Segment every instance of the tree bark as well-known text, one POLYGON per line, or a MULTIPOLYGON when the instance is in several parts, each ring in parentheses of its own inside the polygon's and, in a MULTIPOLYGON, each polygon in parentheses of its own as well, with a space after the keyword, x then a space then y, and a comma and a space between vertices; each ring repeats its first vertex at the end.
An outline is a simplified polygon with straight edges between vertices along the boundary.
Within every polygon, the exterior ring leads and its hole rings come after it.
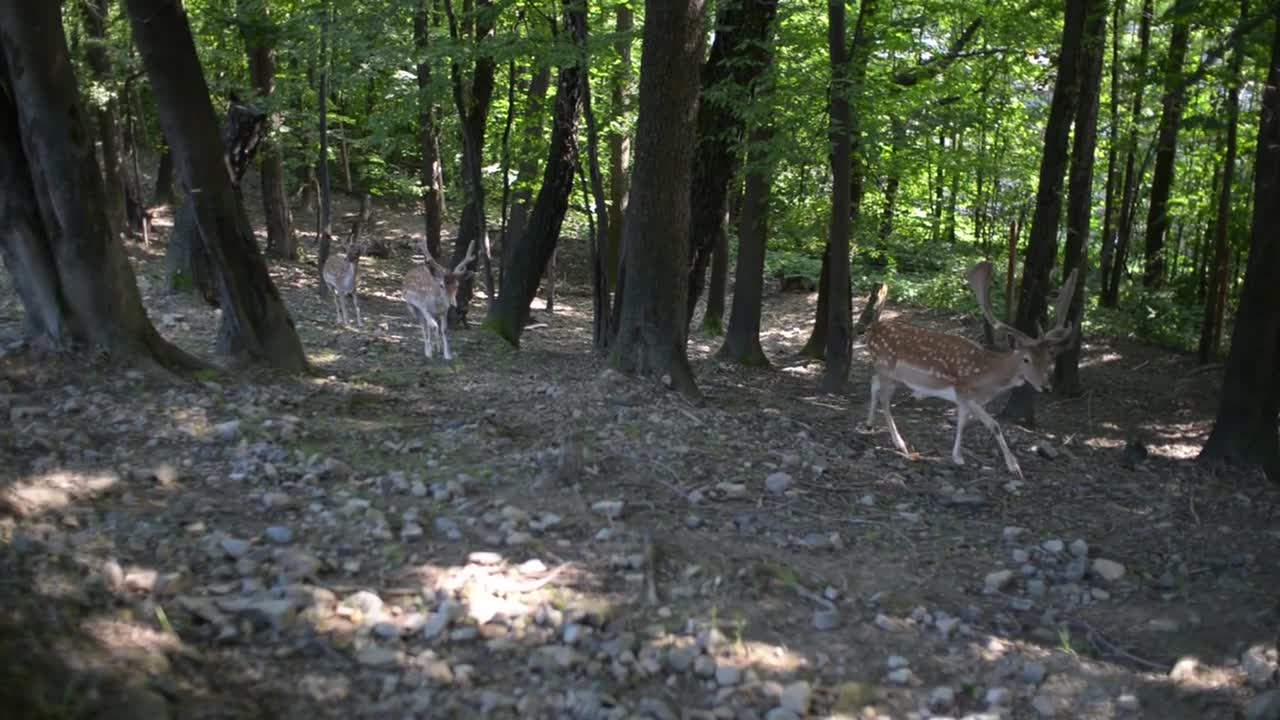
POLYGON ((444 185, 439 136, 439 111, 432 94, 431 64, 428 59, 431 0, 419 0, 414 17, 414 38, 418 61, 416 67, 418 90, 418 113, 425 226, 425 237, 428 251, 435 257, 439 259, 445 206, 444 185))
POLYGON ((768 234, 769 207, 773 170, 769 162, 769 145, 772 139, 772 131, 767 125, 752 130, 745 170, 746 183, 739 224, 739 249, 734 291, 725 343, 718 352, 718 357, 744 365, 768 368, 770 363, 761 346, 759 335, 760 331, 764 265, 768 234))
POLYGON ((24 328, 29 342, 56 350, 83 343, 119 362, 186 370, 202 367, 201 363, 161 338, 146 315, 131 266, 117 236, 112 235, 105 215, 103 182, 92 147, 65 37, 58 3, 0 3, 0 28, 22 28, 20 33, 0 31, 0 81, 8 90, 0 94, 0 249, 25 308, 24 328))
POLYGON ((701 331, 710 336, 719 336, 724 333, 723 322, 725 307, 729 252, 727 227, 729 222, 728 203, 726 197, 726 207, 717 234, 711 257, 710 280, 701 331))
POLYGON ((672 387, 691 399, 701 398, 686 355, 687 323, 686 319, 692 170, 689 159, 694 151, 699 90, 699 68, 705 44, 703 29, 704 0, 646 0, 641 63, 635 162, 624 230, 625 286, 620 292, 620 319, 610 362, 624 372, 669 377, 672 387))
POLYGON ((318 128, 320 148, 316 169, 318 189, 317 196, 318 225, 317 287, 322 298, 329 295, 329 287, 321 275, 330 253, 332 238, 332 194, 329 158, 328 104, 330 59, 328 46, 331 23, 331 12, 329 0, 322 0, 322 22, 320 44, 320 65, 317 82, 318 100, 318 128))
POLYGON ((155 178, 155 187, 153 195, 153 202, 158 205, 173 203, 174 199, 172 184, 174 171, 172 153, 166 143, 162 149, 155 178))
POLYGON ((1169 226, 1168 207, 1172 187, 1178 134, 1184 103, 1185 87, 1182 81, 1182 68, 1190 37, 1190 27, 1188 18, 1182 17, 1174 21, 1165 69, 1165 87, 1158 133, 1156 156, 1146 226, 1145 243, 1144 288, 1159 288, 1164 284, 1166 264, 1164 252, 1165 238, 1169 226))
POLYGON ((1120 282, 1123 276, 1131 240, 1133 221, 1136 205, 1137 186, 1142 173, 1135 173, 1139 126, 1141 116, 1145 86, 1144 78, 1149 56, 1151 28, 1153 17, 1153 0, 1143 0, 1139 28, 1139 51, 1132 74, 1136 78, 1130 110, 1130 126, 1125 146, 1125 158, 1123 179, 1121 183, 1121 204, 1113 261, 1109 275, 1105 276, 1101 303, 1104 307, 1113 308, 1118 304, 1120 282))
POLYGON ((1122 37, 1122 19, 1124 15, 1125 0, 1116 0, 1113 7, 1111 35, 1110 82, 1108 149, 1104 205, 1104 216, 1099 267, 1100 293, 1105 296, 1112 265, 1115 259, 1115 249, 1117 240, 1116 203, 1116 185, 1119 180, 1117 163, 1119 147, 1120 99, 1120 61, 1122 37))
MULTIPOLYGON (((496 15, 492 0, 475 0, 473 13, 463 20, 474 32, 471 48, 475 58, 468 91, 465 85, 460 62, 455 57, 450 66, 454 103, 459 116, 463 150, 462 173, 464 201, 458 234, 451 264, 461 263, 472 243, 481 250, 483 264, 490 264, 484 208, 483 159, 486 126, 495 84, 496 61, 487 46, 492 39, 496 15)), ((464 277, 457 291, 457 306, 450 309, 451 321, 466 327, 468 309, 473 293, 473 274, 464 277)), ((451 36, 455 42, 460 41, 461 33, 451 0, 445 0, 451 36)))
POLYGON ((1272 12, 1276 19, 1258 135, 1250 252, 1230 350, 1223 375, 1223 386, 1214 427, 1200 459, 1262 464, 1271 480, 1280 483, 1280 452, 1277 423, 1280 413, 1280 315, 1275 309, 1280 306, 1280 236, 1274 231, 1280 224, 1280 42, 1280 12, 1272 12))
POLYGON ((618 66, 610 81, 611 105, 615 115, 609 134, 610 213, 604 262, 608 272, 608 279, 611 286, 617 286, 623 231, 623 223, 628 201, 631 140, 620 128, 625 127, 624 123, 616 121, 630 111, 631 94, 629 90, 632 73, 631 31, 634 27, 634 12, 625 4, 619 4, 615 11, 615 32, 619 38, 614 46, 619 58, 618 66))
MULTIPOLYGON (((1242 40, 1237 40, 1230 66, 1226 97, 1226 146, 1222 165, 1215 220, 1213 228, 1213 264, 1205 299, 1204 315, 1198 349, 1198 358, 1203 365, 1217 358, 1219 352, 1226 301, 1227 278, 1230 262, 1229 232, 1238 138, 1239 96, 1244 53, 1242 40)), ((1248 17, 1248 0, 1241 0, 1241 23, 1248 17)))
MULTIPOLYGON (((897 200, 906 142, 906 124, 898 115, 891 115, 890 120, 892 141, 888 176, 885 183, 884 195, 884 204, 878 230, 879 250, 886 251, 893 232, 897 200)), ((979 174, 979 195, 981 192, 981 174, 979 174)))
POLYGON ((511 209, 504 241, 504 249, 514 246, 517 239, 524 233, 533 199, 533 185, 539 166, 535 149, 543 140, 543 136, 546 96, 550 83, 551 72, 549 67, 540 65, 529 82, 523 123, 524 140, 520 150, 520 160, 517 169, 511 209))
MULTIPOLYGON (((1102 70, 1105 53, 1107 0, 1089 0, 1082 50, 1080 54, 1082 86, 1075 118, 1067 204, 1067 229, 1062 272, 1064 278, 1077 268, 1081 278, 1087 278, 1087 257, 1093 196, 1093 181, 1102 70)), ((1088 284, 1082 279, 1077 285, 1067 312, 1069 320, 1075 330, 1069 346, 1057 357, 1054 370, 1053 389, 1061 397, 1077 397, 1082 393, 1079 370, 1083 313, 1088 284)))
MULTIPOLYGON (((508 251, 510 263, 504 273, 501 291, 484 325, 517 348, 529 316, 531 303, 555 250, 573 186, 575 166, 575 139, 583 91, 584 66, 577 61, 559 70, 552 133, 542 182, 526 230, 508 251)), ((563 0, 566 29, 579 47, 585 47, 587 30, 584 7, 573 0, 563 0)))
POLYGON ((127 215, 124 167, 121 151, 118 100, 113 88, 114 81, 106 34, 110 0, 83 0, 80 4, 90 42, 86 46, 86 56, 92 77, 103 86, 107 96, 102 105, 96 108, 97 126, 103 159, 104 199, 108 225, 113 235, 120 237, 127 226, 127 215))
POLYGON ((828 38, 832 76, 831 87, 829 138, 833 148, 831 155, 832 173, 832 200, 828 241, 830 259, 830 298, 828 308, 828 338, 825 354, 826 363, 822 384, 823 391, 837 393, 844 390, 850 366, 852 333, 849 260, 852 198, 851 176, 852 170, 852 118, 850 97, 855 91, 850 85, 850 63, 846 43, 845 0, 828 0, 829 25, 828 38))
POLYGON ((740 155, 738 146, 746 123, 741 109, 747 106, 756 80, 772 61, 770 34, 777 8, 777 0, 724 0, 717 10, 715 38, 701 77, 701 99, 698 110, 698 132, 693 164, 690 229, 690 272, 685 323, 691 322, 694 309, 702 293, 707 268, 723 226, 729 184, 737 170, 740 155))
POLYGON ((181 7, 165 0, 127 0, 136 42, 155 94, 160 122, 177 160, 177 166, 198 224, 200 244, 211 258, 223 315, 217 346, 218 352, 292 372, 307 369, 307 362, 291 317, 271 280, 227 168, 238 159, 225 157, 208 91, 185 13, 181 7))
MULTIPOLYGON (((598 350, 604 351, 612 337, 612 316, 609 275, 607 263, 608 252, 607 239, 610 235, 612 227, 604 186, 603 175, 599 160, 599 133, 593 108, 589 68, 585 67, 581 75, 583 113, 587 128, 587 157, 590 177, 589 186, 595 215, 589 214, 589 226, 594 226, 590 240, 591 248, 593 306, 593 345, 598 350)), ((579 175, 581 175, 581 158, 579 158, 579 175)))
MULTIPOLYGON (((1046 311, 1050 277, 1057 253, 1057 235, 1062 206, 1062 186, 1068 159, 1068 143, 1082 80, 1080 56, 1082 52, 1087 12, 1090 0, 1068 0, 1064 17, 1062 48, 1044 137, 1045 147, 1041 160, 1038 189, 1025 258, 1015 324, 1017 329, 1032 336, 1037 335, 1046 311)), ((1034 389, 1026 384, 1014 389, 1003 412, 1004 417, 1028 424, 1034 424, 1034 389)))
MULTIPOLYGON (((279 112, 268 110, 267 138, 262 149, 263 159, 260 170, 262 199, 267 228, 267 252, 272 257, 291 260, 298 258, 298 242, 292 226, 292 219, 285 186, 283 148, 275 136, 283 122, 279 112)), ((250 77, 258 98, 269 108, 273 102, 275 78, 275 37, 278 32, 270 17, 266 0, 237 0, 240 32, 246 47, 250 77)))

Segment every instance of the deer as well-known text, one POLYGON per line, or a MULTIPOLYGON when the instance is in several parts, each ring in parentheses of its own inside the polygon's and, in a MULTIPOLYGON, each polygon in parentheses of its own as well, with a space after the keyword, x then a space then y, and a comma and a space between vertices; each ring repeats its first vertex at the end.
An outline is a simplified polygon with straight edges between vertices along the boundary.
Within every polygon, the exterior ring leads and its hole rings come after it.
POLYGON ((343 253, 323 260, 322 269, 322 281, 333 293, 337 309, 338 323, 347 326, 349 317, 342 298, 349 296, 355 312, 356 324, 362 327, 363 323, 358 303, 358 275, 360 258, 367 248, 366 244, 358 241, 360 229, 359 223, 353 223, 349 240, 345 243, 343 253))
POLYGON ((442 347, 444 360, 449 361, 453 360, 447 338, 447 320, 449 307, 457 307, 456 293, 463 280, 475 271, 466 268, 475 258, 476 241, 472 241, 463 259, 451 270, 437 262, 424 243, 423 250, 426 262, 409 270, 403 279, 402 296, 411 314, 421 325, 424 342, 424 354, 427 359, 433 358, 433 347, 432 336, 438 333, 442 347))
POLYGON ((956 431, 951 460, 957 465, 965 465, 961 451, 963 434, 968 418, 976 418, 993 434, 1009 472, 1024 480, 1022 470, 1009 448, 1001 427, 983 407, 998 394, 1027 383, 1040 392, 1051 389, 1050 374, 1052 360, 1070 345, 1075 330, 1067 317, 1077 281, 1077 270, 1073 270, 1060 289, 1055 306, 1055 324, 1048 332, 1040 325, 1039 337, 1033 338, 999 320, 991 308, 989 292, 994 270, 990 262, 982 261, 969 270, 968 280, 983 314, 996 332, 1007 337, 1012 347, 1006 351, 989 350, 966 337, 934 331, 900 321, 880 321, 877 313, 867 330, 867 344, 873 364, 867 422, 868 429, 873 428, 877 403, 881 407, 894 444, 903 455, 913 456, 896 425, 889 406, 898 383, 908 386, 916 397, 935 397, 953 402, 956 407, 956 431))

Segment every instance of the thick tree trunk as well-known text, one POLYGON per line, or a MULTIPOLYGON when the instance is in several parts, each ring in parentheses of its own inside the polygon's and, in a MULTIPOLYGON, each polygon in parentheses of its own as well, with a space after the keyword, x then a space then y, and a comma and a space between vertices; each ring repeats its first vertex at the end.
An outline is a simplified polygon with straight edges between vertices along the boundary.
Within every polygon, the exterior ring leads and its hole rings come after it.
POLYGON ((271 279, 226 166, 243 158, 227 158, 220 141, 217 123, 185 13, 180 7, 164 0, 127 0, 134 36, 156 97, 160 122, 176 158, 180 175, 196 217, 201 244, 210 257, 216 278, 222 316, 217 351, 288 371, 307 369, 307 362, 292 320, 271 279))
POLYGON ((1258 135, 1250 252, 1230 350, 1223 376, 1223 385, 1215 424, 1200 459, 1262 464, 1271 480, 1280 482, 1280 450, 1277 446, 1280 400, 1280 314, 1280 238, 1275 229, 1280 226, 1280 13, 1274 13, 1276 22, 1258 135))
MULTIPOLYGON (((545 65, 538 67, 529 83, 523 122, 523 141, 520 151, 520 161, 517 167, 511 210, 504 240, 504 251, 513 246, 525 229, 533 200, 533 185, 539 169, 537 154, 535 150, 543 140, 546 95, 550 84, 551 69, 545 65)), ((510 266, 504 262, 504 267, 510 266)))
POLYGON ((635 164, 624 230, 625 285, 620 291, 620 317, 610 363, 625 372, 668 377, 673 387, 690 399, 700 397, 686 354, 687 328, 686 312, 690 221, 691 157, 695 144, 699 67, 704 51, 703 0, 646 0, 641 64, 635 164))
MULTIPOLYGON (((575 166, 575 139, 583 90, 584 65, 575 63, 561 68, 558 79, 552 133, 542 184, 525 231, 508 251, 509 265, 504 273, 501 291, 484 325, 517 348, 541 279, 554 254, 573 185, 575 166)), ((586 20, 583 8, 572 0, 564 0, 565 24, 578 46, 586 46, 586 20)), ((552 280, 549 276, 548 303, 553 303, 552 280)))
MULTIPOLYGON (((464 203, 455 247, 451 264, 461 263, 473 242, 483 256, 480 260, 486 268, 490 266, 489 247, 484 207, 483 159, 486 127, 495 83, 496 61, 487 46, 492 39, 496 14, 491 0, 475 0, 475 15, 464 19, 470 25, 474 20, 474 38, 471 45, 475 58, 468 91, 462 76, 462 69, 456 58, 451 64, 451 79, 455 106, 459 115, 463 149, 462 172, 464 203)), ((473 293, 473 274, 463 277, 456 294, 457 306, 450 311, 450 321, 466 327, 468 309, 473 293)), ((451 37, 457 42, 461 36, 451 0, 444 0, 449 19, 451 37)))
POLYGON ((770 363, 761 346, 759 335, 760 331, 764 265, 767 243, 772 174, 768 161, 768 146, 772 139, 772 131, 766 126, 752 130, 745 171, 746 183, 739 224, 739 249, 733 297, 725 342, 718 354, 720 358, 749 366, 769 367, 770 363))
MULTIPOLYGON (((283 124, 279 113, 270 111, 267 121, 267 137, 263 149, 263 160, 260 171, 262 199, 267 228, 267 252, 272 257, 296 261, 298 255, 298 242, 292 226, 292 220, 285 183, 282 145, 275 136, 283 124)), ((276 62, 273 38, 277 32, 268 12, 267 0, 238 0, 239 28, 246 47, 250 78, 257 95, 269 108, 274 92, 276 62)))
MULTIPOLYGON (((1106 0, 1089 0, 1083 45, 1080 57, 1082 83, 1075 119, 1067 205, 1067 231, 1062 272, 1065 278, 1076 268, 1081 278, 1087 278, 1087 256, 1093 200, 1093 179, 1102 70, 1106 43, 1106 0)), ((1054 371, 1053 388, 1062 397, 1078 397, 1082 392, 1079 374, 1083 313, 1088 284, 1082 279, 1077 285, 1068 310, 1068 317, 1075 331, 1070 344, 1057 358, 1054 371)))
POLYGON ((58 3, 0 3, 0 28, 23 28, 21 33, 4 33, 0 46, 0 81, 9 91, 0 94, 0 250, 27 312, 23 323, 29 342, 56 350, 87 342, 91 351, 104 351, 116 361, 188 370, 203 366, 159 336, 146 315, 131 267, 118 238, 111 234, 104 209, 104 191, 66 42, 58 3))
MULTIPOLYGON (((1222 180, 1218 194, 1216 216, 1213 228, 1213 256, 1212 271, 1208 285, 1198 353, 1199 362, 1206 364, 1215 359, 1219 352, 1226 301, 1227 277, 1230 261, 1229 231, 1237 149, 1240 83, 1243 60, 1242 42, 1237 40, 1230 66, 1226 102, 1227 128, 1226 146, 1222 166, 1222 180)), ((1248 17, 1248 0, 1241 0, 1241 22, 1248 17)))
POLYGON ((690 273, 685 322, 691 322, 694 309, 702 293, 707 267, 722 231, 729 184, 737 170, 740 155, 738 147, 745 124, 742 108, 748 105, 755 81, 771 62, 770 32, 777 9, 777 0, 724 0, 717 10, 715 40, 701 77, 702 92, 698 112, 698 137, 693 161, 690 240, 690 273))
POLYGON ((1164 284, 1166 265, 1164 247, 1169 224, 1168 209, 1173 180, 1178 134, 1184 104, 1185 86, 1182 76, 1182 68, 1190 37, 1189 21, 1186 17, 1175 20, 1171 34, 1170 47, 1165 66, 1165 86, 1158 132, 1156 156, 1146 226, 1145 242, 1144 287, 1157 288, 1164 284))
POLYGON ((429 43, 429 21, 432 0, 419 0, 414 17, 414 30, 415 48, 420 58, 416 66, 418 90, 418 114, 422 175, 426 246, 433 257, 439 258, 445 207, 445 198, 439 136, 439 112, 431 92, 431 65, 427 58, 429 43))
POLYGON ((1100 293, 1105 295, 1114 258, 1117 238, 1116 205, 1116 187, 1118 180, 1118 153, 1120 110, 1120 61, 1122 34, 1122 19, 1124 15, 1125 0, 1116 0, 1113 7, 1111 35, 1110 82, 1108 149, 1104 205, 1104 216, 1099 267, 1100 293))
POLYGON ((831 156, 832 172, 832 198, 828 242, 830 258, 830 296, 828 310, 828 339, 824 358, 826 362, 822 385, 824 391, 838 393, 844 390, 850 366, 852 333, 849 262, 852 196, 851 176, 852 170, 852 118, 850 97, 855 91, 850 86, 850 63, 846 40, 845 0, 829 0, 828 7, 829 24, 828 37, 832 77, 831 88, 829 138, 833 148, 831 156))
POLYGON ((155 179, 155 187, 153 195, 153 202, 158 205, 168 204, 174 201, 172 184, 174 171, 172 153, 166 143, 162 148, 155 179))
MULTIPOLYGON (((610 123, 611 129, 609 133, 610 214, 604 261, 610 285, 617 285, 623 230, 623 222, 628 200, 631 141, 628 135, 619 129, 626 125, 616 121, 610 123)), ((619 60, 617 68, 610 80, 611 105, 616 118, 624 117, 630 110, 631 95, 629 88, 632 73, 631 32, 634 27, 634 13, 626 4, 619 4, 615 11, 615 31, 619 38, 614 44, 619 60)))
MULTIPOLYGON (((1037 335, 1046 311, 1050 277, 1057 253, 1057 235, 1062 206, 1062 184, 1068 160, 1068 143, 1082 80, 1080 56, 1083 50, 1086 17, 1090 0, 1068 0, 1064 19, 1062 47, 1044 138, 1045 146, 1041 161, 1035 209, 1033 213, 1022 277, 1015 327, 1031 336, 1037 335)), ((1027 384, 1014 389, 1003 412, 1005 417, 1028 424, 1034 424, 1034 389, 1027 384)))
MULTIPOLYGON (((611 321, 612 317, 609 274, 606 263, 608 255, 607 241, 612 227, 605 193, 603 175, 599 159, 599 132, 593 108, 589 69, 585 68, 581 76, 583 113, 587 128, 587 157, 590 176, 589 184, 594 213, 589 213, 589 226, 593 226, 591 244, 593 311, 593 345, 598 350, 604 351, 612 337, 611 321)), ((581 175, 581 161, 579 157, 579 175, 581 175)))
POLYGON ((719 336, 724 333, 723 322, 725 308, 729 259, 728 235, 727 230, 729 213, 727 206, 721 226, 717 231, 717 236, 711 257, 710 280, 702 324, 702 331, 709 336, 719 336))
MULTIPOLYGON (((108 224, 113 236, 121 237, 127 225, 127 216, 124 168, 120 145, 118 98, 109 89, 107 99, 95 110, 103 160, 104 188, 104 201, 108 224)), ((88 36, 91 40, 86 49, 86 56, 91 74, 96 81, 109 88, 113 86, 112 68, 106 34, 110 0, 85 0, 80 3, 88 36)))
MULTIPOLYGON (((1114 253, 1114 260, 1108 276, 1104 276, 1104 284, 1101 303, 1104 307, 1113 308, 1118 304, 1119 288, 1124 272, 1131 240, 1134 214, 1136 209, 1137 187, 1143 172, 1135 173, 1139 128, 1146 82, 1140 80, 1134 83, 1135 87, 1130 110, 1130 127, 1125 146, 1125 158, 1123 179, 1121 183, 1121 199, 1120 214, 1114 253)), ((1139 28, 1139 52, 1131 74, 1140 79, 1145 76, 1149 56, 1151 28, 1153 19, 1153 0, 1143 0, 1139 28)))

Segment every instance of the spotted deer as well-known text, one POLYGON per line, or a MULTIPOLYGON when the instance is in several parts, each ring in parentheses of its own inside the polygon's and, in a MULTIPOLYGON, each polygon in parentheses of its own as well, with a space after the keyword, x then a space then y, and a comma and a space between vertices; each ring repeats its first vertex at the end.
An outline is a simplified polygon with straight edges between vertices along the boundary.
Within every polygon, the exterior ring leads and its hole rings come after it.
POLYGON ((457 307, 456 294, 460 283, 474 271, 465 268, 475 259, 475 241, 468 248, 466 255, 452 271, 436 261, 424 244, 423 250, 427 263, 409 269, 403 280, 402 296, 411 314, 421 324, 424 342, 424 356, 429 359, 433 356, 433 335, 439 335, 445 360, 453 360, 447 338, 447 319, 449 307, 457 307))
POLYGON ((352 228, 351 234, 341 254, 325 259, 322 271, 322 279, 334 296, 337 312, 338 324, 347 325, 349 321, 349 315, 343 301, 344 297, 350 297, 354 310, 357 325, 363 325, 358 302, 359 260, 367 248, 366 243, 358 242, 359 224, 355 223, 352 228))
POLYGON ((1055 327, 1033 338, 999 320, 991 308, 989 293, 993 272, 991 263, 983 261, 973 267, 967 277, 983 313, 996 332, 1012 339, 1012 349, 1005 351, 988 350, 967 338, 926 329, 903 322, 875 320, 866 332, 874 370, 871 380, 867 425, 873 427, 877 402, 883 411, 894 445, 904 454, 911 454, 895 423, 889 407, 898 382, 908 386, 917 397, 934 397, 955 402, 957 413, 952 459, 957 465, 964 465, 961 449, 963 433, 968 417, 975 417, 993 433, 1009 471, 1021 479, 1023 475, 1018 462, 1008 446, 1000 426, 983 406, 999 393, 1025 383, 1040 391, 1049 390, 1052 360, 1069 345, 1073 331, 1066 314, 1076 287, 1077 271, 1073 271, 1062 286, 1055 305, 1055 327))

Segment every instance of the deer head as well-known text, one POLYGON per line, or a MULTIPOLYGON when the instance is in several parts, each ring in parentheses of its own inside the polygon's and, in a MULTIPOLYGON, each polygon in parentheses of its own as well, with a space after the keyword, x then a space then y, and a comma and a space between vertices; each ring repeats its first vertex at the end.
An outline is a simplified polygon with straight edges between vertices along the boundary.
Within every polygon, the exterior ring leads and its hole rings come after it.
POLYGON ((1060 289, 1055 303, 1054 326, 1047 331, 1041 325, 1039 337, 1033 338, 999 320, 991 307, 989 292, 994 272, 992 264, 985 260, 975 265, 968 274, 968 282, 986 319, 998 333, 1004 334, 1012 341, 1013 351, 1018 359, 1018 374, 1021 379, 1041 391, 1049 389, 1051 365, 1053 359, 1071 344, 1074 328, 1068 320, 1068 311, 1075 291, 1079 270, 1073 270, 1060 289))
POLYGON ((468 246, 467 253, 452 271, 437 261, 432 255, 424 242, 422 249, 425 257, 427 266, 436 277, 443 283, 448 301, 450 307, 457 307, 456 296, 458 288, 463 280, 472 275, 474 271, 466 268, 475 260, 476 244, 474 240, 468 246))

